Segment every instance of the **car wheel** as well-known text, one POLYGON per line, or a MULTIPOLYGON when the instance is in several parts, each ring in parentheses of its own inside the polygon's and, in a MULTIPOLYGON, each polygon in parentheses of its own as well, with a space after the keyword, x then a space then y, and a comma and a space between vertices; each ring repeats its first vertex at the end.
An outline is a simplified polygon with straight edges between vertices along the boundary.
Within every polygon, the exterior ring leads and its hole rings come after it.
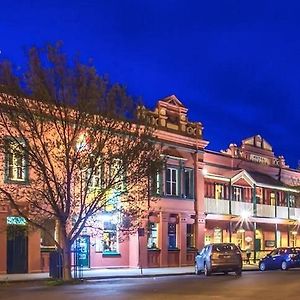
POLYGON ((195 263, 195 274, 198 275, 200 274, 200 271, 196 262, 195 263))
POLYGON ((266 270, 266 266, 264 262, 260 262, 259 266, 259 270, 261 271, 265 271, 266 270))
POLYGON ((237 269, 235 272, 236 276, 241 276, 242 274, 242 269, 237 269))
POLYGON ((210 276, 211 275, 211 271, 209 269, 206 263, 205 262, 204 268, 204 272, 205 276, 210 276))
POLYGON ((288 266, 286 261, 283 261, 281 264, 281 269, 285 271, 288 270, 288 266))

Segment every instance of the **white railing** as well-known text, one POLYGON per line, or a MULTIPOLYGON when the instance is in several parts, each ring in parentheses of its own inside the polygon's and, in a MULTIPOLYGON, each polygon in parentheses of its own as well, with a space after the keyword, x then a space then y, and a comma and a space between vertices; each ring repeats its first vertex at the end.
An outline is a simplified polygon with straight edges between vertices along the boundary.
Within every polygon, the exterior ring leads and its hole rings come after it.
POLYGON ((262 204, 257 204, 257 216, 264 217, 275 217, 275 206, 262 204))
POLYGON ((277 217, 280 218, 284 219, 288 219, 288 207, 277 206, 277 217))
POLYGON ((290 208, 290 219, 299 219, 300 217, 300 208, 290 208))
POLYGON ((245 202, 235 201, 231 201, 231 209, 232 215, 238 215, 238 216, 242 214, 243 212, 247 211, 250 217, 251 216, 253 215, 253 203, 245 202))
MULTIPOLYGON (((238 201, 234 201, 224 200, 212 198, 205 198, 205 212, 213 214, 221 214, 230 215, 230 204, 231 206, 231 215, 239 216, 242 212, 247 211, 250 216, 254 216, 253 203, 244 202, 238 201)), ((292 219, 300 219, 300 208, 291 208, 280 206, 276 206, 277 218, 288 219, 289 216, 291 220, 292 219)), ((275 218, 275 206, 262 204, 256 204, 257 212, 257 216, 264 217, 275 218)))
POLYGON ((210 198, 205 198, 205 211, 206 213, 223 214, 229 214, 229 200, 225 200, 210 198))

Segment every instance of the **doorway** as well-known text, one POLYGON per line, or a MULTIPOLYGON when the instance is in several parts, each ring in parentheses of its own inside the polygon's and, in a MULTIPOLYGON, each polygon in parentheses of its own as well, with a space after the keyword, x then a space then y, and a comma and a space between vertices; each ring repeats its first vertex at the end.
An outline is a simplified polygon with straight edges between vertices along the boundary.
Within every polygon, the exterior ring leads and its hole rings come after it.
POLYGON ((7 274, 25 273, 29 272, 28 271, 28 246, 27 227, 28 226, 24 225, 7 224, 7 274))

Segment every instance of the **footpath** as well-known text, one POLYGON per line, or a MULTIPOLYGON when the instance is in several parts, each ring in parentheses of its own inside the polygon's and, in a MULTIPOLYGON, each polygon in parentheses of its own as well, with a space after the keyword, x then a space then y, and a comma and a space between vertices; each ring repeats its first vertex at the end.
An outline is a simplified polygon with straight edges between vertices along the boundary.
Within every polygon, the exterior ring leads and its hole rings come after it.
MULTIPOLYGON (((188 267, 178 267, 156 268, 115 268, 87 269, 83 270, 83 279, 91 280, 102 279, 125 278, 152 277, 164 276, 183 275, 187 275, 194 274, 194 269, 193 265, 188 267)), ((45 280, 50 279, 49 273, 31 273, 29 274, 0 274, 0 283, 7 282, 21 282, 32 281, 45 280)), ((258 264, 243 264, 243 271, 258 271, 258 264)))

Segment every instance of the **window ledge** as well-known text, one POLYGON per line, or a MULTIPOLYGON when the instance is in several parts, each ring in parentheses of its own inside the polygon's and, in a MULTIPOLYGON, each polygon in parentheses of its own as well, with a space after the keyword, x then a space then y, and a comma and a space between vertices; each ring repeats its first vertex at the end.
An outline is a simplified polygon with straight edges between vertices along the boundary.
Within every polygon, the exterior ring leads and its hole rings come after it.
POLYGON ((43 252, 51 252, 56 251, 56 247, 54 246, 40 246, 40 251, 43 252))
POLYGON ((175 248, 171 249, 169 247, 168 251, 173 252, 171 251, 177 252, 175 251, 180 251, 180 249, 179 248, 175 248))
POLYGON ((111 253, 102 253, 102 257, 121 257, 121 254, 119 253, 109 252, 111 253))
POLYGON ((179 196, 165 195, 160 195, 161 198, 166 198, 174 200, 189 201, 195 201, 195 198, 187 198, 179 196))
POLYGON ((158 248, 147 248, 148 251, 159 252, 162 250, 158 248))
POLYGON ((29 180, 25 179, 26 180, 17 180, 7 179, 7 177, 4 181, 5 184, 14 184, 23 185, 27 185, 29 184, 29 180))

